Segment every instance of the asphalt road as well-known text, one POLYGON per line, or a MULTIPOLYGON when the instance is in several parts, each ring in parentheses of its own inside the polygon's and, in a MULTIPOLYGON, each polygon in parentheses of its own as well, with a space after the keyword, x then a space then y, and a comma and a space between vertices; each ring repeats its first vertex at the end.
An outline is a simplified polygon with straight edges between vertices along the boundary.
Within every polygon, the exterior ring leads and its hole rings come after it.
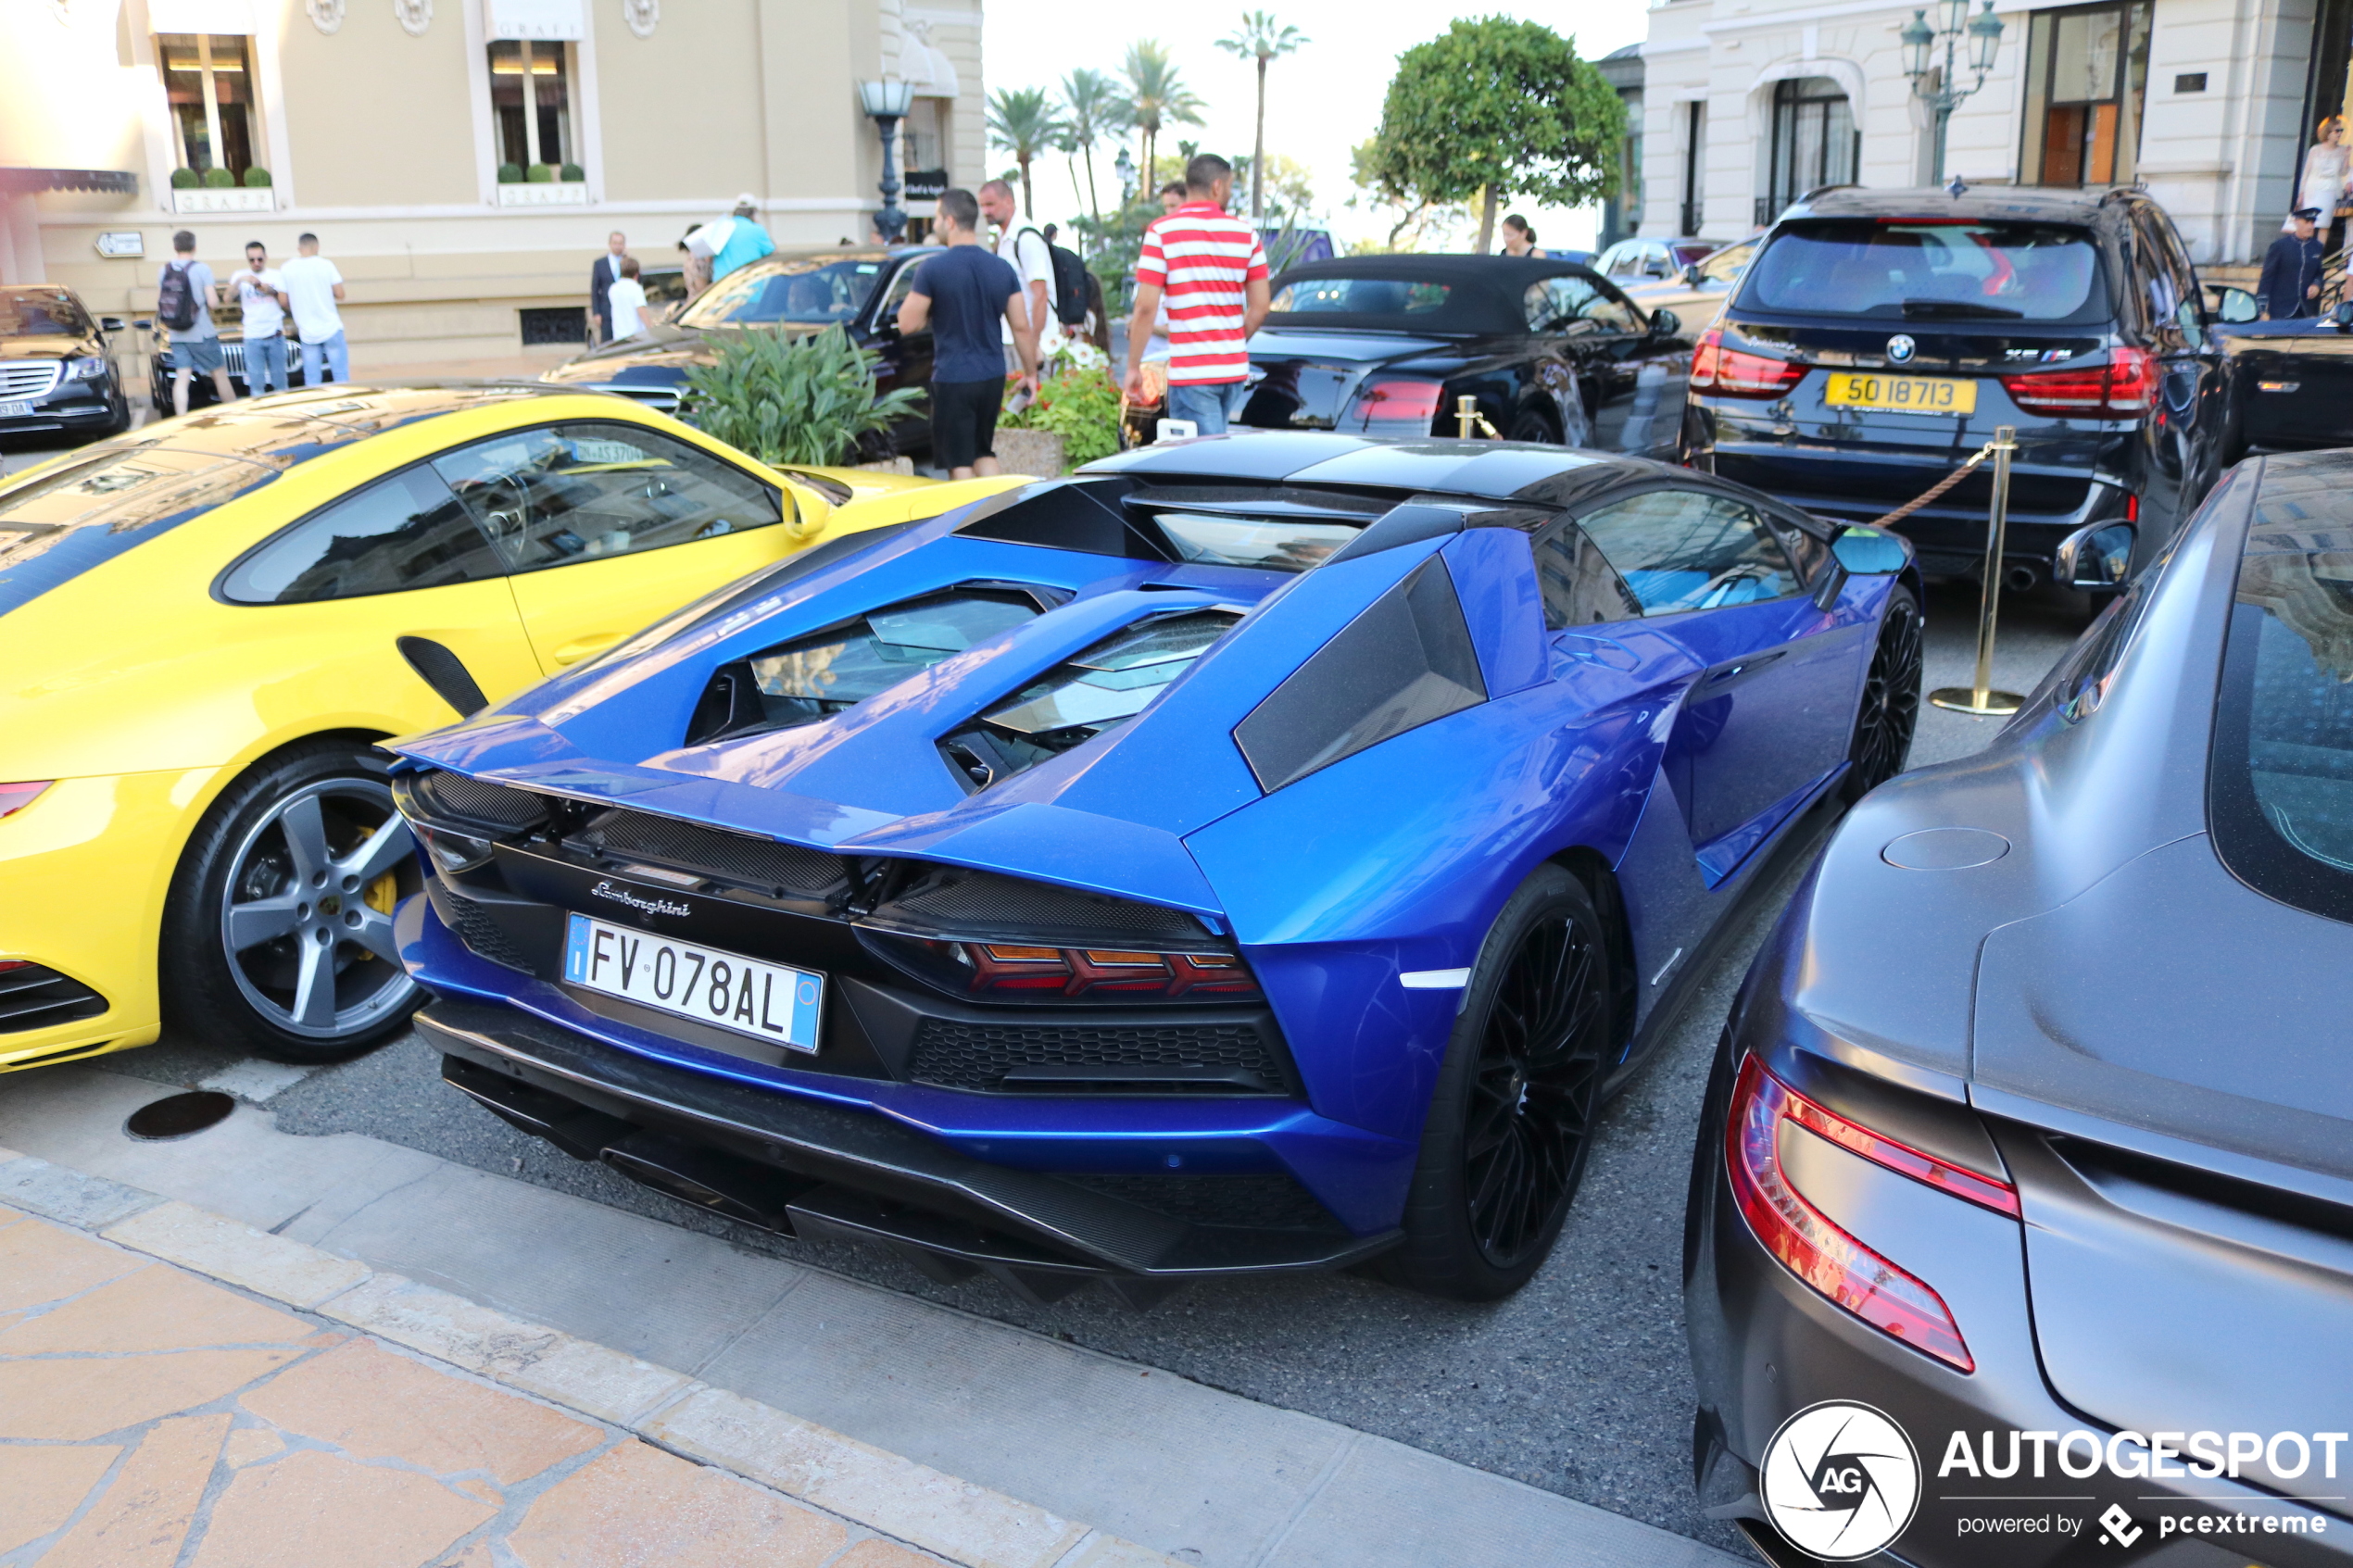
MULTIPOLYGON (((1308 1411, 1740 1551, 1734 1533, 1694 1514, 1686 1468, 1692 1405, 1679 1297, 1681 1209, 1698 1104, 1713 1042, 1751 955, 1830 824, 1826 812, 1809 841, 1793 846, 1652 1065, 1607 1113, 1585 1185, 1555 1256, 1527 1289, 1509 1301, 1482 1307, 1437 1301, 1348 1275, 1198 1285, 1139 1314, 1088 1290, 1046 1310, 1023 1305, 987 1279, 942 1288, 875 1251, 781 1240, 732 1226, 553 1152, 440 1086, 435 1056, 409 1035, 359 1060, 315 1073, 268 1098, 281 1130, 306 1135, 360 1133, 684 1225, 1160 1368, 1263 1401, 1308 1411)), ((2081 604, 2047 592, 2007 598, 1995 684, 2028 691, 2084 624, 2081 604)), ((1930 594, 1927 685, 1968 684, 1973 666, 1975 593, 1947 586, 1930 594)), ((107 1060, 108 1070, 188 1085, 237 1064, 238 1055, 198 1041, 171 1039, 107 1060)), ((1914 763, 1964 757, 1989 740, 1998 722, 1925 709, 1914 763)))

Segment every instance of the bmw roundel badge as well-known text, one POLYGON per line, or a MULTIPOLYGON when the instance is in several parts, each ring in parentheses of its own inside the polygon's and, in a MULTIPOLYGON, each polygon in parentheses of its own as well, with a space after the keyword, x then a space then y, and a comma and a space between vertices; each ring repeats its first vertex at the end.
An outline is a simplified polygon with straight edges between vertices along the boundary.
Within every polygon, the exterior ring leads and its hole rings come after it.
POLYGON ((1907 362, 1913 358, 1917 347, 1915 340, 1908 334, 1898 333, 1891 336, 1886 345, 1886 355, 1890 361, 1900 364, 1907 362))

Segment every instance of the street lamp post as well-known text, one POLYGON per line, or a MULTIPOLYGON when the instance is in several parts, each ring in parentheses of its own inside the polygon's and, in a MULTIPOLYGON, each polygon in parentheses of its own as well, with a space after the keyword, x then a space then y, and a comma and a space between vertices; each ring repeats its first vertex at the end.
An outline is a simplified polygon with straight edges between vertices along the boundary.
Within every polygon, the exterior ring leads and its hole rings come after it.
POLYGON ((1973 17, 1969 14, 1969 0, 1936 0, 1939 25, 1931 27, 1923 7, 1898 33, 1904 50, 1906 72, 1915 94, 1929 106, 1933 117, 1933 183, 1944 181, 1948 121, 1954 109, 1981 87, 1994 63, 2004 25, 1994 14, 1994 0, 1984 0, 1982 11, 1973 17), (1966 89, 1955 84, 1964 49, 1974 79, 1966 89))
POLYGON ((1123 144, 1120 149, 1115 167, 1121 184, 1123 209, 1135 199, 1137 168, 1127 147, 1123 144))
POLYGON ((900 122, 909 114, 913 95, 913 85, 898 78, 861 82, 859 92, 863 111, 877 123, 882 141, 883 172, 879 186, 884 203, 876 218, 876 228, 887 244, 895 244, 902 237, 908 216, 897 204, 902 187, 897 162, 897 132, 900 122))

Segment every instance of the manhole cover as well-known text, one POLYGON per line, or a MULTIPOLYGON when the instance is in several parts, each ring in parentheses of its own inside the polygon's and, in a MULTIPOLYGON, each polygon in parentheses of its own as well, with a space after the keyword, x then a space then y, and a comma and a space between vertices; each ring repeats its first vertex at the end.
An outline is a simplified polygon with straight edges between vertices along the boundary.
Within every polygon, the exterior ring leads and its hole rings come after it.
POLYGON ((230 1115, 237 1103, 232 1096, 215 1091, 193 1091, 170 1096, 140 1108, 127 1118, 123 1128, 130 1136, 145 1141, 166 1141, 188 1136, 217 1124, 230 1115))

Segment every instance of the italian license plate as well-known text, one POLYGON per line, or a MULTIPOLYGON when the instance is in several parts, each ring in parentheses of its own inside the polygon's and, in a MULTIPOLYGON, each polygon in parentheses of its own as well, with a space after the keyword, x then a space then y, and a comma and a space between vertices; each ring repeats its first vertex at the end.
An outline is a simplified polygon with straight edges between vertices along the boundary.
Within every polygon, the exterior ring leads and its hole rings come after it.
POLYGON ((33 411, 33 404, 26 401, 0 401, 0 418, 19 418, 31 416, 33 411))
POLYGON ((567 982, 800 1053, 816 1053, 824 979, 821 974, 689 944, 576 914, 569 915, 563 971, 567 982))
POLYGON ((1886 411, 1931 414, 1973 414, 1976 405, 1977 386, 1975 381, 1837 371, 1829 377, 1824 396, 1827 404, 1886 411))

